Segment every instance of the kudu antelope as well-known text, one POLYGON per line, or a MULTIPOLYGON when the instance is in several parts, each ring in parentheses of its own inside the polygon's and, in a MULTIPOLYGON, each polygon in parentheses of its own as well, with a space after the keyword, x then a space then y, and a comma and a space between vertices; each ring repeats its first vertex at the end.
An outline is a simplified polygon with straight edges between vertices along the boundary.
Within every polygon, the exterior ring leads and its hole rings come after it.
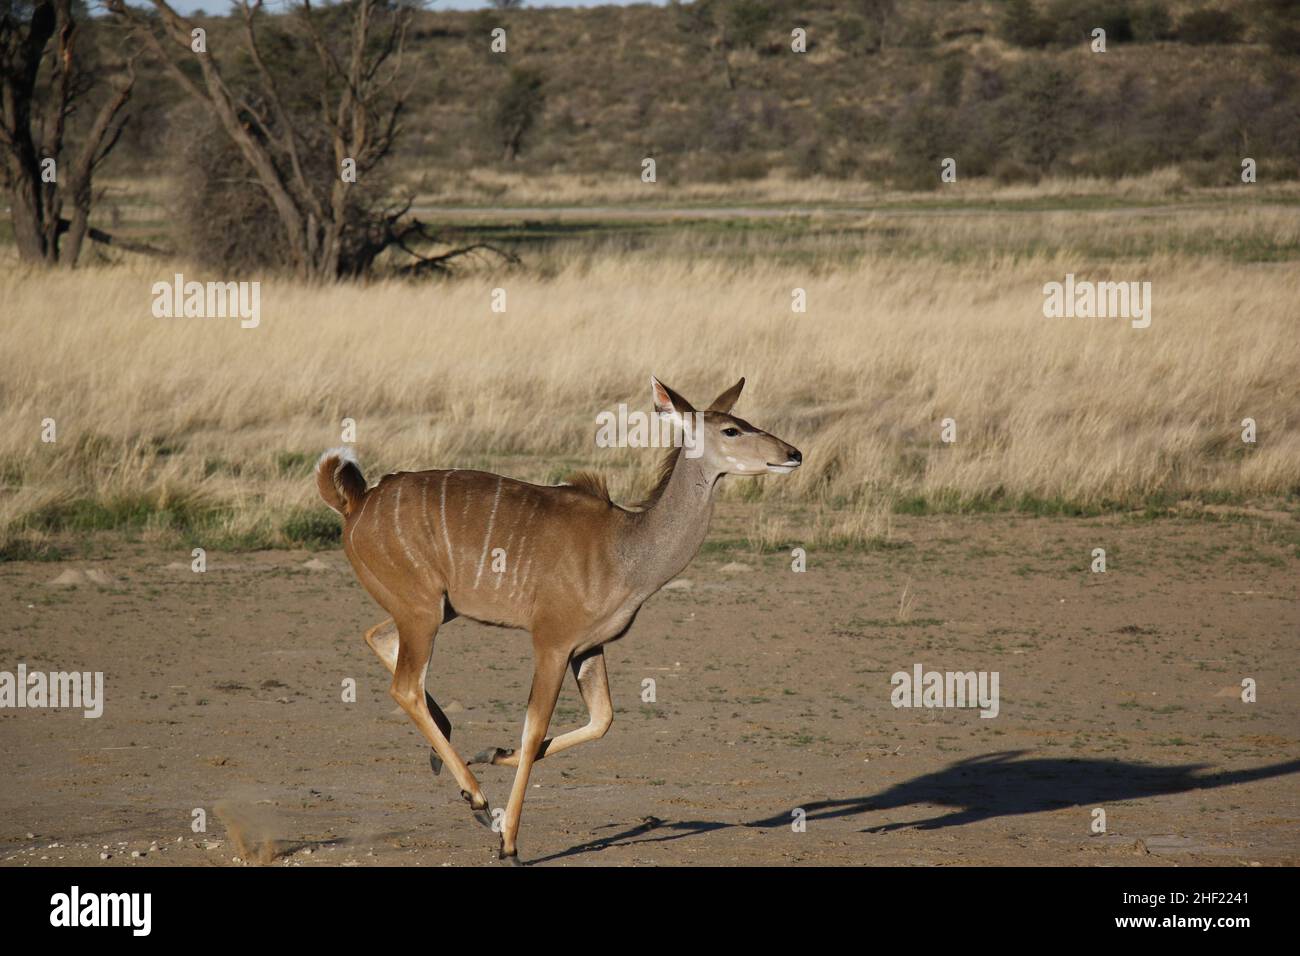
POLYGON ((745 385, 743 378, 699 414, 676 392, 651 378, 656 415, 670 420, 681 443, 665 460, 657 487, 639 510, 615 506, 600 479, 582 474, 559 486, 540 486, 474 470, 438 470, 389 474, 371 489, 348 449, 326 451, 316 467, 317 486, 325 501, 344 516, 343 547, 362 585, 392 617, 366 633, 366 641, 393 675, 390 693, 431 744, 433 770, 449 767, 476 819, 491 827, 488 800, 466 761, 451 747, 451 725, 424 685, 438 627, 456 616, 530 631, 536 664, 518 751, 492 748, 468 762, 517 767, 501 830, 499 858, 517 863, 517 833, 533 762, 606 734, 613 716, 602 645, 625 635, 643 603, 687 566, 704 540, 712 510, 714 485, 725 474, 789 473, 803 462, 800 451, 729 413, 745 385), (552 738, 545 737, 567 668, 571 667, 590 717, 587 725, 552 738))

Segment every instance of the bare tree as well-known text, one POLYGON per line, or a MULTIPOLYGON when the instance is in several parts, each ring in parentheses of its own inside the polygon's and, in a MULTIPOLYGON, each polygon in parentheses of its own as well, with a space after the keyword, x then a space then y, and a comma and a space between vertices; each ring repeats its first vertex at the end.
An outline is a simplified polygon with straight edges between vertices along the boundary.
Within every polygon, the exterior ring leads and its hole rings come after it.
POLYGON ((532 128, 545 105, 545 80, 540 71, 524 67, 512 69, 506 84, 498 97, 493 118, 493 124, 504 149, 503 157, 507 162, 516 159, 522 150, 524 138, 532 128))
POLYGON ((676 26, 687 45, 697 56, 713 58, 720 67, 728 90, 735 91, 739 83, 739 77, 732 56, 738 50, 759 48, 767 30, 775 20, 775 8, 766 0, 697 0, 689 5, 675 4, 676 26))
POLYGON ((287 16, 275 18, 276 39, 301 45, 315 62, 310 76, 293 75, 266 57, 263 32, 272 28, 259 0, 237 0, 235 5, 242 20, 239 46, 218 52, 164 0, 150 0, 155 17, 120 0, 107 0, 108 9, 129 27, 190 95, 208 111, 233 143, 275 211, 284 236, 290 267, 303 279, 323 281, 365 273, 383 250, 393 246, 414 256, 413 272, 442 266, 449 256, 425 257, 413 245, 435 238, 425 226, 407 215, 410 204, 356 191, 393 151, 409 89, 400 86, 406 37, 415 6, 395 0, 358 0, 319 9, 308 0, 290 0, 287 16), (247 58, 248 69, 239 69, 240 58, 247 58))
POLYGON ((732 43, 728 34, 724 8, 720 7, 716 0, 698 0, 689 4, 674 4, 677 29, 691 52, 701 59, 713 59, 721 69, 724 81, 729 92, 736 89, 736 76, 731 60, 732 43))
POLYGON ((864 19, 872 27, 874 48, 878 52, 885 50, 897 16, 897 7, 896 0, 859 0, 858 5, 864 19))
MULTIPOLYGON (((94 172, 116 145, 124 125, 135 77, 131 63, 99 72, 86 68, 87 54, 77 42, 84 31, 74 18, 71 0, 0 0, 0 185, 8 192, 17 251, 24 262, 73 266, 78 260, 85 238, 112 243, 112 237, 88 225, 94 198, 92 183, 94 172), (102 103, 82 130, 79 149, 72 147, 70 126, 97 86, 104 87, 105 76, 117 72, 116 83, 108 82, 102 103)), ((148 249, 119 242, 125 248, 148 249)))

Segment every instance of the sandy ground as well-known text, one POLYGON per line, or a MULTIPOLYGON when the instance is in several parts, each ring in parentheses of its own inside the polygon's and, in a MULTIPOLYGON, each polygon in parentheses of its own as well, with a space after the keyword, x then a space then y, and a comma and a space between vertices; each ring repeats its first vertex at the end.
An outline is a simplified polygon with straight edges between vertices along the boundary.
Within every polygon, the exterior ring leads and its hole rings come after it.
MULTIPOLYGON (((519 842, 524 860, 552 865, 695 864, 1300 864, 1300 617, 1294 516, 1228 521, 983 517, 898 519, 899 547, 856 554, 810 554, 807 573, 792 573, 788 556, 715 551, 696 558, 685 585, 652 598, 628 637, 607 649, 617 718, 609 736, 539 763, 533 775, 519 842), (975 710, 893 708, 890 675, 919 663, 928 669, 998 671, 1001 713, 983 720, 975 710), (1107 573, 1088 571, 1093 547, 1108 549, 1107 573), (1258 682, 1257 702, 1240 701, 1244 677, 1258 682), (1094 808, 1105 810, 1107 832, 1093 834, 1094 808), (645 679, 655 681, 655 702, 641 701, 645 679)), ((384 616, 354 580, 340 551, 210 555, 207 573, 192 573, 188 551, 137 544, 105 547, 105 560, 0 565, 0 669, 104 671, 107 702, 100 720, 64 710, 0 710, 0 863, 111 865, 460 865, 493 863, 497 837, 473 822, 449 773, 431 775, 424 742, 387 695, 387 675, 360 635, 384 616), (67 571, 104 571, 70 586, 50 583, 67 571), (356 679, 356 703, 342 701, 343 679, 356 679), (206 833, 191 832, 196 807, 207 813, 206 833)), ((517 743, 531 669, 527 635, 458 620, 441 631, 428 684, 455 724, 452 741, 463 754, 517 743)), ((586 719, 570 678, 552 729, 575 727, 586 719)), ((495 808, 506 800, 512 770, 487 766, 479 775, 495 808)), ((715 537, 741 526, 749 510, 729 505, 715 525, 715 537)))

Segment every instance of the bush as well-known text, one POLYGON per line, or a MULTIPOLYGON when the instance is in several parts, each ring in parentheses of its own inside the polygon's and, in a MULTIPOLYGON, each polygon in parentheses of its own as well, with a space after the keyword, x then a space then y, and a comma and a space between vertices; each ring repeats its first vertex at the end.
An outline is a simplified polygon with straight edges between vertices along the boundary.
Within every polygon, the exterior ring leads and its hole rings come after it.
POLYGON ((1074 0, 1053 0, 1043 19, 1050 26, 1050 31, 1057 42, 1067 45, 1090 42, 1092 30, 1099 28, 1105 29, 1107 43, 1123 43, 1133 40, 1133 29, 1129 9, 1118 0, 1082 6, 1074 0))
POLYGON ((719 182, 757 181, 766 178, 770 172, 770 165, 762 155, 748 155, 732 158, 724 158, 716 165, 712 180, 719 182))
POLYGON ((771 6, 761 0, 738 0, 727 10, 725 22, 730 39, 736 47, 757 48, 774 21, 775 12, 771 6))
POLYGON ((1178 37, 1181 42, 1199 45, 1235 43, 1239 41, 1244 32, 1244 26, 1241 20, 1233 13, 1212 8, 1206 8, 1188 13, 1178 23, 1178 37))
MULTIPOLYGON (((1101 10, 1097 16, 1099 21, 1096 25, 1105 30, 1107 43, 1124 43, 1131 42, 1134 38, 1134 32, 1130 15, 1123 8, 1116 5, 1112 5, 1101 10)), ((1092 30, 1088 30, 1085 35, 1090 36, 1092 30)))
POLYGON ((867 26, 864 20, 858 17, 848 17, 837 21, 835 28, 835 34, 836 40, 841 49, 848 53, 855 53, 866 52, 869 46, 867 39, 867 26))
POLYGON ((1268 33, 1268 43, 1273 52, 1286 56, 1300 56, 1300 25, 1294 25, 1280 24, 1268 33))
MULTIPOLYGON (((940 161, 955 154, 958 138, 954 133, 955 107, 932 98, 926 101, 915 99, 905 102, 895 116, 891 131, 895 164, 891 178, 898 187, 910 190, 931 190, 940 186, 940 161)), ((964 171, 959 167, 959 175, 964 171)))
POLYGON ((1031 0, 1008 0, 999 26, 1000 34, 1004 40, 1016 46, 1027 48, 1044 47, 1051 41, 1054 30, 1053 22, 1039 13, 1031 0))
POLYGON ((1018 74, 1013 94, 1002 101, 1015 158, 1043 174, 1050 172, 1057 159, 1075 142, 1079 120, 1076 110, 1077 88, 1072 73, 1046 63, 1029 65, 1018 74))
POLYGON ((1293 56, 1300 55, 1300 6, 1293 0, 1260 0, 1261 15, 1258 27, 1258 35, 1264 38, 1273 52, 1285 56, 1293 56))
MULTIPOLYGON (((176 157, 172 211, 176 242, 182 255, 201 266, 236 273, 280 270, 288 266, 288 243, 281 221, 265 191, 257 185, 244 159, 223 128, 205 112, 190 108, 187 119, 179 123, 174 135, 178 147, 171 154, 176 157)), ((330 174, 314 168, 316 175, 330 174)))
POLYGON ((920 49, 928 49, 934 46, 935 40, 932 24, 923 17, 908 17, 902 19, 897 34, 895 45, 905 48, 920 49))
POLYGON ((545 104, 544 78, 538 70, 527 68, 512 68, 507 83, 498 95, 493 117, 493 127, 504 150, 504 159, 513 160, 522 151, 524 139, 533 127, 545 104))
POLYGON ((794 172, 798 178, 807 178, 823 174, 826 169, 826 157, 824 149, 819 140, 812 140, 807 142, 798 149, 795 155, 794 172))
POLYGON ((1037 183, 1041 177, 1036 170, 1024 165, 1009 157, 1005 157, 998 160, 993 169, 993 176, 1000 185, 1010 185, 1020 183, 1037 183))
POLYGON ((953 58, 944 61, 940 66, 939 75, 936 85, 936 95, 940 102, 952 106, 956 106, 961 104, 965 70, 965 64, 961 59, 953 58))
POLYGON ((1134 8, 1131 15, 1131 21, 1133 37, 1137 42, 1152 42, 1173 39, 1175 35, 1172 19, 1166 9, 1158 3, 1152 2, 1134 8))

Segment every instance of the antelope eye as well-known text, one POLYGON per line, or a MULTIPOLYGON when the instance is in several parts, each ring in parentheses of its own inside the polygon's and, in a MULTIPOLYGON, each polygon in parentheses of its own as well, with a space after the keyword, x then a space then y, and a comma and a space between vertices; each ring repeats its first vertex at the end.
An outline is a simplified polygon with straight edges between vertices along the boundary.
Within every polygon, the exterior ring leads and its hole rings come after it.
POLYGON ((722 434, 727 437, 732 438, 739 436, 741 434, 740 430, 734 427, 727 427, 722 430, 722 434))

